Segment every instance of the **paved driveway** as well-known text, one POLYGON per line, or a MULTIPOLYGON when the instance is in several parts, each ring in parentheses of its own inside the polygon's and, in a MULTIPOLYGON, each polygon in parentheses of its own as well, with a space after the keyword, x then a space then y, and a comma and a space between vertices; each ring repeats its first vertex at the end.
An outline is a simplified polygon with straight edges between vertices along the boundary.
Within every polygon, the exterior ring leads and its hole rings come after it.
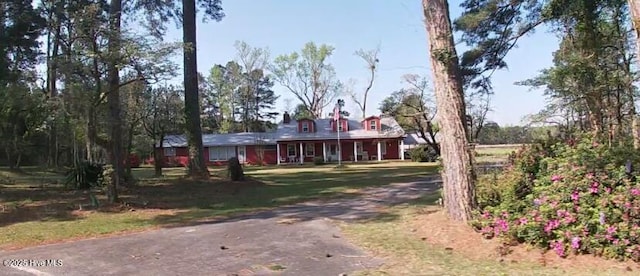
POLYGON ((14 259, 41 260, 56 259, 62 260, 62 266, 22 266, 18 267, 0 266, 0 275, 219 275, 340 275, 381 265, 383 260, 373 258, 355 246, 342 239, 339 230, 332 221, 355 221, 374 217, 379 214, 381 207, 414 199, 427 192, 436 190, 439 182, 435 176, 419 182, 393 184, 383 187, 367 189, 362 197, 325 202, 309 202, 257 213, 204 223, 195 226, 171 228, 115 237, 85 240, 30 248, 14 251, 0 251, 0 258, 4 261, 14 259))

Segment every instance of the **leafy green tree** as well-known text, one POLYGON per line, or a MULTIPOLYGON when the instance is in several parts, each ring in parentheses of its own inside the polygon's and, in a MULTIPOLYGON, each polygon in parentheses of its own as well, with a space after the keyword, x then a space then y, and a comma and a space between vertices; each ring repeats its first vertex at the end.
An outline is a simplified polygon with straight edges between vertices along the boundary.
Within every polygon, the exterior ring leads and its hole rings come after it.
POLYGON ((323 44, 319 46, 312 42, 308 42, 299 53, 295 52, 287 55, 283 55, 276 57, 270 69, 274 75, 274 79, 288 90, 310 111, 314 118, 320 118, 324 108, 333 103, 337 96, 341 93, 342 85, 340 81, 336 79, 336 74, 333 66, 329 63, 329 59, 335 48, 323 44))
POLYGON ((308 110, 306 106, 303 104, 298 104, 295 108, 291 115, 291 119, 292 118, 295 120, 305 119, 314 118, 314 116, 312 112, 308 110))
POLYGON ((8 166, 12 169, 19 169, 23 155, 28 152, 30 139, 40 132, 45 122, 47 115, 46 104, 46 100, 43 94, 30 88, 22 82, 0 86, 0 145, 4 150, 8 166))
POLYGON ((440 154, 440 147, 436 139, 436 135, 438 132, 438 127, 435 122, 436 108, 432 93, 430 93, 426 77, 412 74, 403 76, 403 81, 407 87, 393 93, 389 97, 385 98, 381 104, 380 111, 384 114, 392 116, 406 132, 415 133, 425 140, 430 148, 438 155, 440 154))

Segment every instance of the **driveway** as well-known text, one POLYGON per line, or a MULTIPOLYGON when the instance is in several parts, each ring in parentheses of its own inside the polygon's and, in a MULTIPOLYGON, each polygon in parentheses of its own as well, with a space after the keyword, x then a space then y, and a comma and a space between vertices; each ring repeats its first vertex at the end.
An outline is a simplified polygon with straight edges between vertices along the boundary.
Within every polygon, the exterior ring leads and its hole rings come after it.
POLYGON ((343 239, 334 221, 344 221, 351 222, 375 217, 380 214, 382 207, 412 200, 437 189, 440 183, 436 175, 418 182, 397 183, 382 187, 366 189, 361 197, 331 201, 316 201, 282 207, 272 210, 203 223, 196 226, 169 228, 115 237, 93 239, 35 247, 14 251, 0 251, 0 257, 3 261, 19 259, 30 260, 61 260, 62 266, 0 266, 0 275, 221 275, 338 275, 376 267, 382 264, 383 260, 374 258, 343 239))

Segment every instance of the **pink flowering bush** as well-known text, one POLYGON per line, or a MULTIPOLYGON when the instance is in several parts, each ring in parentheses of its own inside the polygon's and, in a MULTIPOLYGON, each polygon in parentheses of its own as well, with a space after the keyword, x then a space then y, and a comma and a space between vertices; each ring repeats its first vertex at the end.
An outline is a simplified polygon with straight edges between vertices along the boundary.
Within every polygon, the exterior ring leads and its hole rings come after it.
POLYGON ((640 260, 640 179, 635 179, 636 173, 626 174, 625 164, 628 159, 635 165, 640 164, 640 157, 630 146, 609 147, 595 143, 588 137, 577 141, 561 142, 546 142, 524 147, 511 156, 509 165, 501 176, 483 178, 478 184, 477 189, 480 211, 474 225, 486 238, 498 237, 513 241, 532 244, 553 251, 560 256, 571 254, 593 254, 610 258, 640 260))

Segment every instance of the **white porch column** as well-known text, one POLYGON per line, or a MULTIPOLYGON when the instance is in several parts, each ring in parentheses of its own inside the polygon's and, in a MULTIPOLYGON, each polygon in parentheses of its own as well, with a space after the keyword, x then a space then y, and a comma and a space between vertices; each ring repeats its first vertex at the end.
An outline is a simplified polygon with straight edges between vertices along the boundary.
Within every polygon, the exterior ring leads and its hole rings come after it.
POLYGON ((303 144, 304 143, 300 142, 299 147, 300 151, 299 155, 300 160, 300 164, 303 164, 304 162, 304 155, 303 144))
POLYGON ((381 143, 379 139, 377 142, 377 157, 378 161, 381 161, 382 160, 382 156, 381 143))
POLYGON ((280 144, 277 143, 276 145, 277 147, 277 165, 280 165, 281 161, 280 162, 281 158, 281 155, 280 144))
POLYGON ((326 146, 326 142, 323 142, 322 145, 323 155, 323 159, 326 164, 327 161, 326 146))
POLYGON ((358 161, 357 156, 357 143, 355 140, 353 143, 353 147, 354 151, 353 149, 354 157, 354 162, 357 162, 358 161))
POLYGON ((400 159, 404 161, 405 160, 404 149, 404 143, 403 139, 401 139, 399 144, 400 149, 399 151, 400 159))

